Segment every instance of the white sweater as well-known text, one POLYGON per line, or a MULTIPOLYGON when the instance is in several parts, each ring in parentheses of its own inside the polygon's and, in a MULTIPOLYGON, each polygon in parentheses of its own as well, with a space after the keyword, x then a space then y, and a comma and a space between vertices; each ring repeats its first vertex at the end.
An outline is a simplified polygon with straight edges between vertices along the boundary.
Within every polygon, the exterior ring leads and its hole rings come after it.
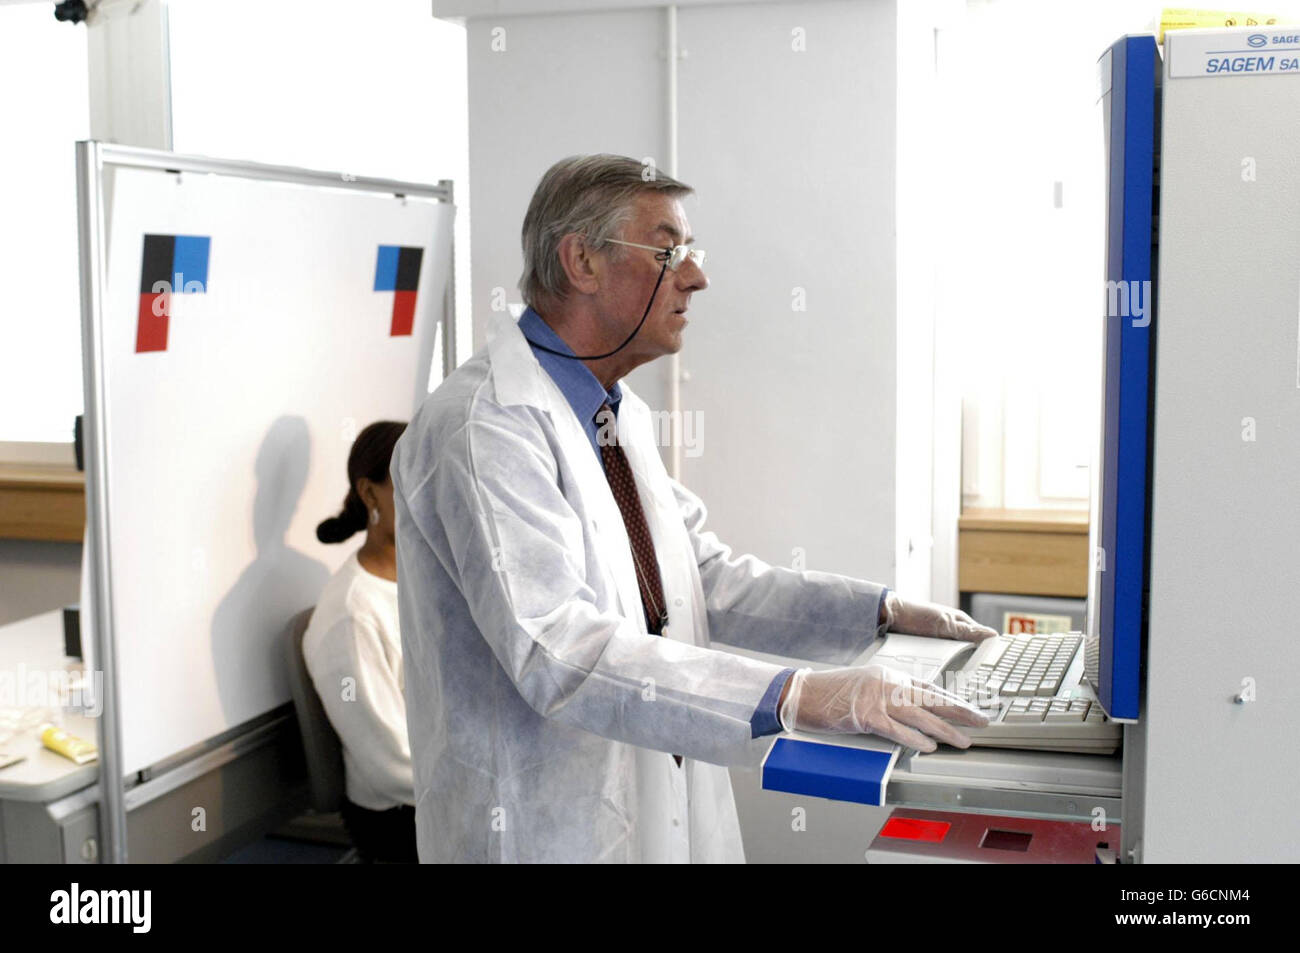
POLYGON ((404 682, 396 582, 374 575, 362 567, 354 551, 325 585, 303 640, 304 659, 329 720, 342 741, 347 798, 358 806, 377 811, 414 803, 414 787, 404 699, 404 682))

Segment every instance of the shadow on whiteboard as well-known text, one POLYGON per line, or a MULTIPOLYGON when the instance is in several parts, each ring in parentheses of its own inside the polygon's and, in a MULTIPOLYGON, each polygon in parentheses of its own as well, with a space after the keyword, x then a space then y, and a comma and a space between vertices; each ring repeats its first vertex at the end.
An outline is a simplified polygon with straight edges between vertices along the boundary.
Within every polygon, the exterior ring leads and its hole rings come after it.
POLYGON ((220 701, 227 718, 244 717, 248 698, 287 697, 289 693, 286 665, 279 635, 290 618, 302 609, 314 605, 329 576, 327 566, 288 545, 285 539, 307 483, 311 454, 311 440, 306 420, 297 416, 283 416, 274 421, 257 452, 253 475, 256 487, 249 514, 253 527, 255 558, 241 572, 234 586, 223 596, 214 612, 211 633, 212 662, 220 701))

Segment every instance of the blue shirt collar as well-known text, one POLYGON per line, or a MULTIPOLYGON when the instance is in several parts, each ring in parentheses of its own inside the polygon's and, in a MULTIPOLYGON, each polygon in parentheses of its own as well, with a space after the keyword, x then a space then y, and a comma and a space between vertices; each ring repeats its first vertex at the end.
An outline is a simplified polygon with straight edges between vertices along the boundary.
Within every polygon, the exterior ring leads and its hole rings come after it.
POLYGON ((595 426, 594 419, 603 404, 609 402, 616 415, 622 396, 621 388, 618 382, 607 392, 592 372, 582 361, 549 353, 536 347, 537 343, 572 356, 573 351, 530 305, 525 310, 518 323, 535 356, 557 385, 594 442, 595 426))

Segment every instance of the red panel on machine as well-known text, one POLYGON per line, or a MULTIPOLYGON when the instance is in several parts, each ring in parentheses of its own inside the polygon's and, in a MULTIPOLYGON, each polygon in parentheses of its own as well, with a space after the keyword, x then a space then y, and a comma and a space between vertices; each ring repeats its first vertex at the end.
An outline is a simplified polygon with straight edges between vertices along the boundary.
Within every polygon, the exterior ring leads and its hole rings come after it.
POLYGON ((891 817, 880 831, 878 836, 893 838, 937 843, 942 841, 952 826, 949 822, 925 820, 908 817, 891 817))

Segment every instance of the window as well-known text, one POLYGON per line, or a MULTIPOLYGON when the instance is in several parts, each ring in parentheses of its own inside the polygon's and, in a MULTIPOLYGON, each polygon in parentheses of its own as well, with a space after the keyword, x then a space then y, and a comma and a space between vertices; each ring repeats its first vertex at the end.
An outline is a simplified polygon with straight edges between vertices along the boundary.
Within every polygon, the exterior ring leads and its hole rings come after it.
POLYGON ((1120 35, 1153 29, 1160 4, 1098 2, 1087 6, 1008 0, 970 0, 961 27, 939 40, 939 79, 946 111, 943 163, 951 186, 946 253, 939 262, 940 307, 960 340, 943 344, 961 357, 963 424, 963 499, 965 506, 1017 509, 1087 507, 1100 404, 1100 345, 1105 216, 1104 139, 1098 97, 1096 58, 1120 35))
MULTIPOLYGON (((353 0, 315 0, 311 3, 268 3, 263 0, 170 0, 169 13, 174 151, 420 182, 454 179, 458 211, 454 234, 457 249, 468 248, 468 136, 465 31, 461 25, 433 18, 428 0, 398 0, 360 5, 353 0)), ((459 357, 467 356, 472 336, 469 315, 469 255, 457 254, 457 334, 459 357)))
MULTIPOLYGON (((341 0, 271 4, 254 0, 173 0, 169 5, 173 146, 176 151, 427 182, 450 177, 457 186, 456 246, 468 248, 468 170, 465 41, 463 26, 433 18, 427 0, 401 0, 363 5, 341 0)), ((17 442, 70 443, 74 417, 83 411, 74 141, 89 138, 87 27, 56 22, 48 3, 0 7, 0 82, 8 92, 0 101, 0 122, 6 147, 0 154, 0 435, 0 456, 14 456, 17 442)), ((462 358, 470 346, 468 254, 457 256, 457 330, 462 358)))
POLYGON ((74 142, 89 136, 86 28, 55 21, 50 4, 0 6, 0 136, 5 148, 0 149, 0 458, 15 459, 17 448, 2 446, 20 442, 68 444, 73 440, 74 417, 82 412, 79 275, 74 142))

